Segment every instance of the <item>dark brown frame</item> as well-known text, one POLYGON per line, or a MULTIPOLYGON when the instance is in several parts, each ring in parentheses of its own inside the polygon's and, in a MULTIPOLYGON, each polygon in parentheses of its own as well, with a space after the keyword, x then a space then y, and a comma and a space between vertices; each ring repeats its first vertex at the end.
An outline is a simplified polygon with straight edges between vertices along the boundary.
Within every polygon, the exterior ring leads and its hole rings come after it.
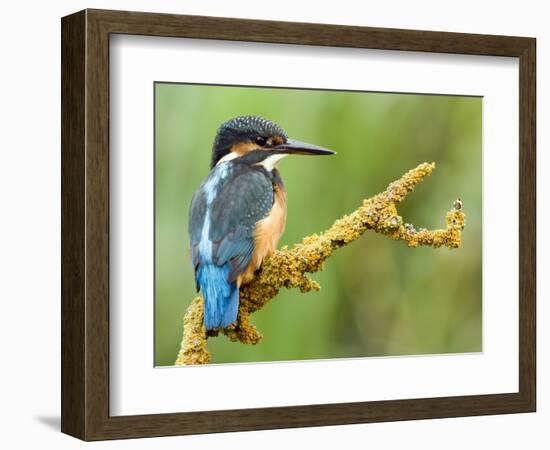
POLYGON ((84 10, 62 19, 62 358, 62 405, 61 428, 63 432, 85 440, 94 440, 330 425, 525 412, 536 411, 536 343, 535 320, 536 280, 535 107, 536 39, 530 38, 266 21, 99 10, 84 10), (519 392, 486 395, 281 407, 254 409, 127 416, 109 416, 109 39, 109 35, 129 34, 358 48, 519 57, 520 93, 519 111, 520 123, 519 157, 520 161, 519 214, 519 392))

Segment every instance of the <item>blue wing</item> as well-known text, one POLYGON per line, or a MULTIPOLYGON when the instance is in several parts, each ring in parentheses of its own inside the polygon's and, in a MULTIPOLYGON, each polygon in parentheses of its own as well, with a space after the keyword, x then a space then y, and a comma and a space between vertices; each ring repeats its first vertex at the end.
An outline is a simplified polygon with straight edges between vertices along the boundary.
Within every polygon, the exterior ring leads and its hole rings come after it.
POLYGON ((230 181, 221 186, 212 209, 212 222, 211 237, 214 243, 213 260, 218 266, 229 262, 232 268, 227 278, 232 281, 248 268, 254 249, 254 232, 257 223, 268 215, 273 205, 274 199, 273 185, 269 174, 263 170, 251 169, 245 166, 242 171, 230 181))
POLYGON ((227 162, 228 167, 216 166, 195 194, 191 205, 189 221, 189 231, 191 243, 191 257, 195 270, 201 262, 210 262, 220 266, 229 262, 233 267, 229 277, 231 281, 244 271, 250 262, 254 247, 254 230, 257 222, 266 217, 273 206, 274 196, 271 174, 261 168, 252 168, 243 164, 233 164, 227 162))
POLYGON ((196 192, 191 204, 189 222, 189 232, 191 243, 191 257, 195 270, 197 290, 202 290, 205 300, 205 323, 208 329, 227 325, 236 319, 238 300, 237 278, 249 265, 254 249, 254 231, 257 222, 267 216, 273 205, 274 197, 273 186, 270 174, 262 168, 256 168, 231 162, 227 162, 215 167, 205 181, 196 192))

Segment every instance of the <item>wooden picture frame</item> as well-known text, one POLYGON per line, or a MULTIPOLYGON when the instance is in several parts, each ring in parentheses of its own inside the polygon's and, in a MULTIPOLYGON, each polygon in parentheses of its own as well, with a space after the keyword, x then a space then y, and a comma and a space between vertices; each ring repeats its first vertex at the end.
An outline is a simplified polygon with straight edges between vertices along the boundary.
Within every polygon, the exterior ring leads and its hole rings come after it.
POLYGON ((63 432, 85 440, 129 438, 390 421, 536 411, 536 341, 535 318, 536 283, 535 72, 536 39, 528 38, 298 23, 99 10, 86 10, 62 18, 62 371, 62 406, 61 427, 63 432), (519 57, 520 86, 519 195, 519 391, 514 393, 265 408, 125 416, 109 416, 109 38, 110 34, 122 34, 308 45, 476 55, 519 57))

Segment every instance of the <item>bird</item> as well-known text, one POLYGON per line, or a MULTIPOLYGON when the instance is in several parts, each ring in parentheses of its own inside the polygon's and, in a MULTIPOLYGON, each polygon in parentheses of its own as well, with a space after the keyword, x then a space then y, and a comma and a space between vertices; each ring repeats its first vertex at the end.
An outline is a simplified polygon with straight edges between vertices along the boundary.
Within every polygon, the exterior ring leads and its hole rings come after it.
POLYGON ((201 293, 204 301, 204 325, 207 331, 228 327, 237 320, 240 288, 253 280, 264 260, 274 252, 285 227, 287 212, 285 188, 278 167, 279 161, 289 155, 331 155, 336 153, 329 149, 291 139, 280 126, 269 120, 255 116, 239 116, 225 122, 218 128, 212 148, 210 171, 193 196, 189 210, 188 228, 191 260, 194 269, 196 290, 201 293))

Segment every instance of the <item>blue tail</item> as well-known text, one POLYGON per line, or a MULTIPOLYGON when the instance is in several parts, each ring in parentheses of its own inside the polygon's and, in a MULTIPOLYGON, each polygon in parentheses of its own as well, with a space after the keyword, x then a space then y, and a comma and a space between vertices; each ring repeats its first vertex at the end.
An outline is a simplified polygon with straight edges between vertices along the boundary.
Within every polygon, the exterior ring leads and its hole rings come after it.
POLYGON ((197 280, 204 299, 204 321, 206 329, 209 330, 221 327, 226 327, 237 320, 238 307, 239 301, 239 290, 236 285, 236 282, 228 282, 227 279, 230 269, 229 265, 219 266, 211 264, 205 264, 198 267, 197 280))

